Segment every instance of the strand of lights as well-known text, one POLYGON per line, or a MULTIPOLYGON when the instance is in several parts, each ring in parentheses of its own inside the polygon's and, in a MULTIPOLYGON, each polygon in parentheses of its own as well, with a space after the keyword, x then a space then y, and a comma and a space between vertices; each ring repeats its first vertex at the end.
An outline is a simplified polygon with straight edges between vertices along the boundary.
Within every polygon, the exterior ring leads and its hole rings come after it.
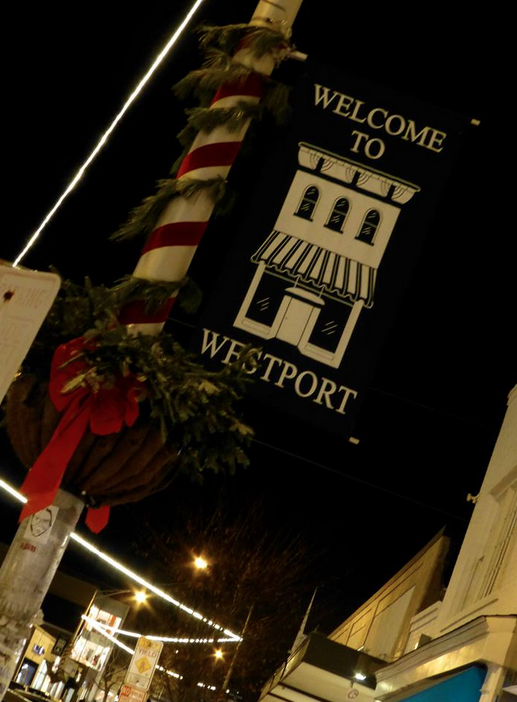
POLYGON ((4 481, 5 480, 0 479, 0 487, 7 492, 13 497, 19 501, 25 503, 27 502, 27 498, 26 498, 15 490, 14 488, 4 481))
MULTIPOLYGON (((94 619, 85 615, 81 615, 81 618, 105 637, 111 641, 120 648, 126 652, 132 655, 134 654, 135 650, 120 642, 118 639, 107 632, 106 627, 103 626, 94 619)), ((165 672, 169 675, 178 679, 182 679, 184 677, 173 671, 167 670, 161 666, 157 666, 158 669, 165 672)))
MULTIPOLYGON (((109 634, 107 630, 110 629, 116 629, 116 627, 100 624, 93 619, 82 614, 82 619, 84 620, 97 630, 104 636, 110 640, 115 644, 127 652, 133 654, 135 650, 123 644, 114 637, 109 634)), ((156 669, 170 676, 183 681, 183 676, 169 669, 167 669, 160 665, 156 665, 156 669)), ((214 686, 202 682, 198 682, 196 686, 208 689, 214 691, 218 689, 214 686)), ((152 638, 158 640, 164 640, 157 637, 146 636, 145 638, 152 638)), ((117 633, 124 634, 123 630, 117 630, 117 633)), ((227 689, 227 694, 230 692, 227 689)))
POLYGON ((216 639, 212 638, 200 638, 176 637, 170 637, 158 635, 151 635, 119 629, 113 625, 102 625, 105 630, 115 632, 120 635, 127 636, 131 638, 139 638, 143 636, 148 639, 168 643, 197 643, 201 644, 212 643, 221 643, 225 642, 230 643, 237 643, 237 640, 233 638, 220 638, 216 639))
POLYGON ((183 679, 183 676, 182 676, 175 672, 164 668, 163 666, 157 665, 156 668, 162 672, 164 672, 168 675, 172 677, 174 677, 178 679, 183 679))
MULTIPOLYGON (((102 625, 95 620, 83 614, 81 618, 108 639, 128 653, 134 654, 134 650, 119 641, 113 636, 108 633, 107 629, 116 629, 116 627, 106 626, 102 625)), ((176 672, 159 665, 155 667, 162 672, 164 672, 168 675, 177 679, 182 680, 183 676, 176 672)), ((206 684, 198 681, 197 686, 215 691, 217 688, 214 686, 206 684)), ((123 633, 120 629, 117 633, 123 633)))
MULTIPOLYGON (((135 650, 123 644, 107 632, 107 629, 112 629, 116 627, 102 625, 86 615, 82 615, 82 619, 89 623, 94 628, 100 632, 104 636, 113 642, 127 652, 133 654, 135 650)), ((169 669, 165 669, 163 666, 157 665, 156 668, 161 671, 177 679, 183 679, 183 676, 169 669)), ((216 690, 216 687, 200 682, 196 683, 200 687, 216 690)), ((120 629, 117 633, 123 633, 120 629)), ((152 637, 144 637, 148 639, 152 637)))
POLYGON ((15 260, 13 265, 17 266, 36 242, 45 227, 82 177, 88 167, 103 147, 121 119, 135 100, 169 51, 179 38, 204 0, 196 0, 186 16, 152 64, 124 105, 84 163, 79 169, 53 207, 47 214, 39 227, 30 238, 24 248, 15 260))
MULTIPOLYGON (((242 638, 230 630, 225 628, 213 621, 208 619, 191 608, 175 599, 170 595, 143 578, 106 553, 102 551, 85 539, 76 533, 71 533, 71 539, 104 562, 133 581, 137 583, 164 600, 195 618, 203 622, 208 626, 222 632, 232 641, 238 642, 242 638)), ((0 479, 0 487, 6 491, 12 496, 19 501, 25 503, 27 499, 6 482, 0 479)))
POLYGON ((237 641, 241 638, 236 634, 207 618, 200 613, 175 599, 170 595, 152 584, 107 554, 96 547, 90 542, 75 533, 70 536, 74 541, 106 563, 125 575, 130 579, 144 587, 151 592, 193 617, 205 623, 209 626, 223 632, 227 636, 237 641))
POLYGON ((128 646, 122 643, 114 636, 106 631, 103 626, 99 624, 96 620, 83 614, 81 618, 89 624, 92 628, 96 630, 112 642, 118 646, 131 655, 134 654, 134 649, 132 649, 128 646))

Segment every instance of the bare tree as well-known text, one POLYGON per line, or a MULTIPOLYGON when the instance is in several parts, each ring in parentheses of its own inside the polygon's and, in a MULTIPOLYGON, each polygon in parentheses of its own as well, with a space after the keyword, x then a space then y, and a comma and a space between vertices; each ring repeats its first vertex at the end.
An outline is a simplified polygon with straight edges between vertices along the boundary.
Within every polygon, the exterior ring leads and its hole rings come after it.
POLYGON ((220 498, 215 509, 192 513, 189 506, 167 517, 140 518, 139 533, 144 536, 139 541, 140 552, 146 557, 155 577, 161 579, 177 597, 216 622, 222 623, 238 633, 246 626, 241 644, 217 641, 222 636, 199 620, 187 617, 180 612, 165 611, 158 603, 152 605, 153 632, 191 639, 214 639, 207 643, 171 643, 164 646, 160 662, 165 670, 156 672, 152 696, 166 698, 172 702, 214 702, 224 694, 223 685, 237 698, 255 699, 266 680, 288 655, 311 595, 318 582, 311 569, 315 556, 307 537, 267 528, 262 504, 255 503, 237 512, 220 498), (201 555, 207 562, 207 568, 198 570, 193 564, 194 558, 201 555))
POLYGON ((125 674, 130 661, 130 657, 127 652, 119 648, 115 647, 110 654, 106 663, 102 671, 96 678, 96 684, 102 692, 102 702, 106 702, 108 698, 109 692, 118 691, 124 680, 125 674))

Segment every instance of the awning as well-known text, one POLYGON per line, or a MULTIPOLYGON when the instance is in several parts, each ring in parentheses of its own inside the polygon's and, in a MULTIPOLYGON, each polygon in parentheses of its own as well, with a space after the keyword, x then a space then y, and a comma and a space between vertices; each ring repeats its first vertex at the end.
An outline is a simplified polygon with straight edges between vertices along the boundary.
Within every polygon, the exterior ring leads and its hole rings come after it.
POLYGON ((318 294, 324 294, 339 301, 352 303, 362 299, 368 309, 373 306, 377 270, 366 265, 288 234, 274 230, 252 257, 252 261, 256 263, 263 261, 268 269, 282 276, 310 287, 318 294))
POLYGON ((486 675, 486 669, 480 666, 473 666, 460 672, 439 681, 434 682, 430 687, 408 696, 398 698, 400 702, 478 702, 481 695, 481 691, 486 675))
POLYGON ((375 702, 375 674, 378 669, 384 667, 386 663, 367 654, 337 643, 318 633, 312 633, 306 639, 268 682, 262 691, 259 702, 347 702, 351 699, 355 702, 375 702))

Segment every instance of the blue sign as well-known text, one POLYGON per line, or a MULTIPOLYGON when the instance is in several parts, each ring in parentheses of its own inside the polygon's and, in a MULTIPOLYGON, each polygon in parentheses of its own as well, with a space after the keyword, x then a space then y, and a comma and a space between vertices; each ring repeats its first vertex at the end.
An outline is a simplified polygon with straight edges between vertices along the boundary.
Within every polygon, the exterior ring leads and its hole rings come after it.
POLYGON ((480 698, 482 686, 486 676, 486 671, 484 668, 473 666, 456 675, 440 682, 427 689, 403 699, 406 702, 478 702, 480 698))

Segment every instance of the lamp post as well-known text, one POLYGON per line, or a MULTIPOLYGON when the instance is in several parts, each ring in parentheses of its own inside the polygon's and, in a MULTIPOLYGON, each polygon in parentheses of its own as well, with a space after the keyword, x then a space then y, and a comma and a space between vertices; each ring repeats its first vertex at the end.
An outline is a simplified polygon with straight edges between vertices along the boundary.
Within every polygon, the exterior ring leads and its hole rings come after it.
MULTIPOLYGON (((77 414, 72 424, 59 424, 62 450, 48 453, 40 466, 53 469, 55 474, 51 484, 44 486, 51 496, 42 491, 41 473, 32 473, 31 492, 45 503, 24 518, 0 572, 0 702, 9 686, 26 639, 38 615, 42 602, 84 506, 83 501, 70 492, 61 490, 53 497, 54 483, 60 484, 62 477, 58 471, 64 470, 77 447, 74 443, 85 420, 89 421, 91 416, 84 412, 77 414), (74 442, 68 429, 74 427, 74 442), (47 522, 36 525, 44 516, 47 522)), ((199 193, 193 198, 178 197, 160 214, 159 227, 151 232, 152 241, 149 245, 149 255, 143 252, 135 270, 136 277, 149 281, 176 282, 185 276, 198 243, 211 216, 215 203, 211 197, 199 193), (160 229, 172 235, 162 242, 160 229)), ((243 124, 237 137, 225 127, 219 127, 207 138, 200 132, 178 172, 178 180, 200 180, 208 183, 211 178, 222 180, 226 178, 248 126, 249 120, 243 124), (212 165, 207 155, 221 152, 223 158, 212 165)), ((250 25, 274 28, 283 34, 287 33, 303 0, 259 0, 250 25)), ((138 307, 122 310, 121 323, 132 326, 133 331, 153 335, 161 332, 174 297, 157 320, 141 313, 138 307)), ((279 56, 277 49, 256 57, 244 44, 237 52, 237 63, 252 69, 253 83, 257 74, 270 75, 279 56)), ((261 90, 254 89, 251 96, 239 94, 239 87, 228 83, 211 105, 211 109, 237 107, 242 102, 259 103, 261 90)), ((98 531, 107 518, 107 502, 100 510, 89 510, 98 531)), ((24 449, 24 427, 18 422, 16 429, 24 449)), ((66 411, 66 417, 73 406, 76 412, 82 401, 77 397, 66 411)), ((129 416, 135 400, 133 396, 125 413, 129 416)), ((113 428, 111 433, 118 434, 120 430, 113 428)), ((124 417, 120 422, 121 426, 127 423, 124 417)), ((78 494, 84 494, 84 489, 78 489, 78 494)))

